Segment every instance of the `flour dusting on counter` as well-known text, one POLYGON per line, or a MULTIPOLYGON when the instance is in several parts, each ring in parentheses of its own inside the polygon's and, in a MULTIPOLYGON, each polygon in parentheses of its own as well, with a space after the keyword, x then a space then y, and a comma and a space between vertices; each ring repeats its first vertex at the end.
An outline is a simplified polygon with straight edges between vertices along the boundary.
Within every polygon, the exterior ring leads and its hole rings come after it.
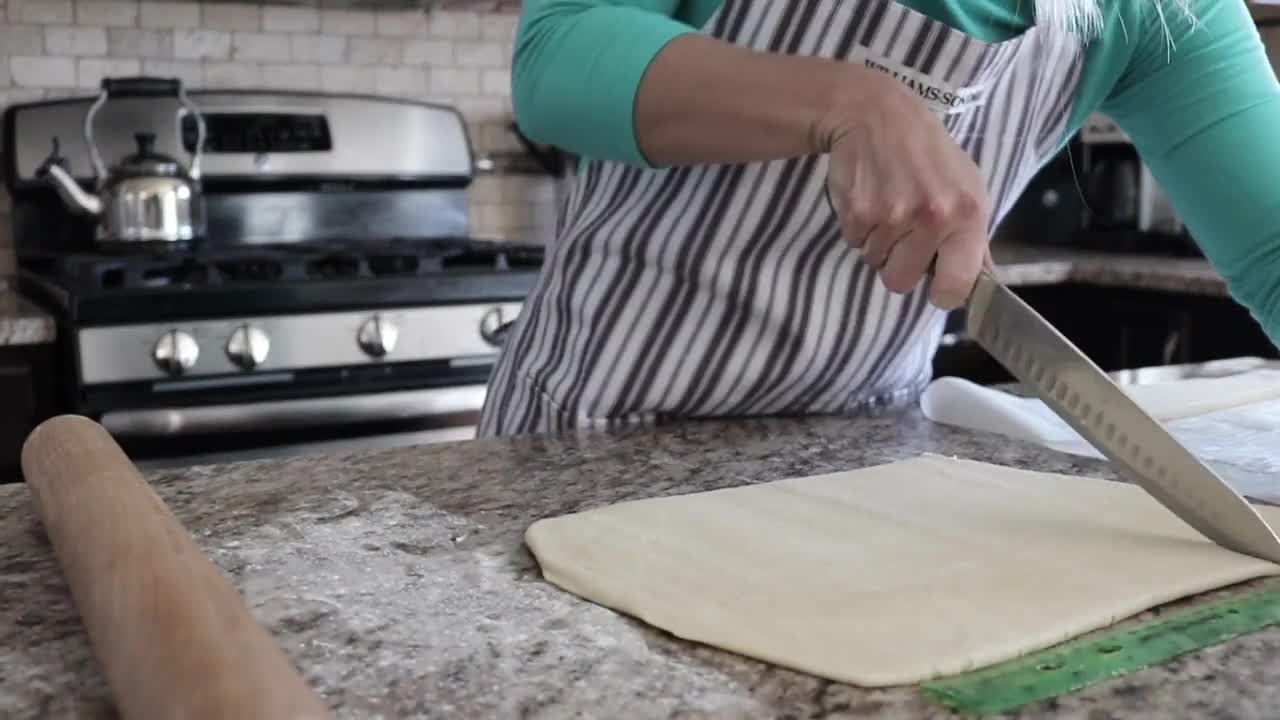
POLYGON ((610 610, 583 601, 542 581, 535 565, 512 562, 512 548, 483 538, 484 525, 398 492, 386 492, 371 500, 344 493, 327 495, 224 543, 207 537, 214 560, 235 576, 258 620, 274 631, 292 638, 305 666, 309 655, 324 661, 323 684, 341 688, 363 675, 378 676, 388 668, 411 667, 420 681, 431 684, 434 701, 474 707, 476 690, 501 714, 518 714, 526 701, 509 697, 507 690, 551 672, 568 672, 570 682, 538 700, 558 706, 582 693, 606 716, 608 698, 598 696, 604 682, 626 703, 610 712, 622 713, 639 696, 662 716, 678 712, 722 713, 762 711, 759 704, 731 691, 733 680, 721 673, 678 656, 653 651, 644 629, 610 610), (667 681, 655 683, 653 671, 660 667, 667 681), (341 627, 341 641, 333 641, 334 627, 341 627), (458 617, 476 617, 476 622, 457 622, 458 617), (510 592, 514 581, 522 586, 519 593, 510 592), (478 672, 485 686, 475 687, 478 672))

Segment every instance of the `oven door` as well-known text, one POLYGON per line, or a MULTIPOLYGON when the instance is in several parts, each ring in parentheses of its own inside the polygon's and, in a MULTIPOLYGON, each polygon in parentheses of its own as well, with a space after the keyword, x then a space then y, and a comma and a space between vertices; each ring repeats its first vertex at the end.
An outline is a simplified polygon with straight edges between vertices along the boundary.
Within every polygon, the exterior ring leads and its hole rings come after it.
POLYGON ((408 446, 473 438, 487 391, 484 383, 465 384, 363 393, 193 405, 161 405, 107 410, 99 414, 99 421, 140 466, 158 467, 282 457, 314 453, 408 446))

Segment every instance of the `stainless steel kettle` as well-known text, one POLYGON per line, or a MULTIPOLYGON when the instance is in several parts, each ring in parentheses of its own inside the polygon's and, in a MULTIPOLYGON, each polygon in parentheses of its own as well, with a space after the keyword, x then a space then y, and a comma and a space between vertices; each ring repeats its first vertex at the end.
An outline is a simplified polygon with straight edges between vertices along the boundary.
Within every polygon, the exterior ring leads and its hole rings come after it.
POLYGON ((178 78, 129 77, 104 79, 97 99, 87 112, 84 123, 84 135, 95 173, 96 195, 85 191, 64 167, 56 137, 52 154, 40 167, 40 174, 49 178, 68 207, 98 217, 97 239, 100 244, 183 243, 201 238, 205 232, 205 211, 200 179, 200 164, 205 138, 205 122, 186 95, 178 78), (195 120, 197 131, 196 143, 189 168, 174 159, 154 151, 155 134, 146 132, 135 133, 136 151, 122 159, 110 170, 105 167, 93 133, 94 119, 99 109, 110 99, 176 97, 195 120))

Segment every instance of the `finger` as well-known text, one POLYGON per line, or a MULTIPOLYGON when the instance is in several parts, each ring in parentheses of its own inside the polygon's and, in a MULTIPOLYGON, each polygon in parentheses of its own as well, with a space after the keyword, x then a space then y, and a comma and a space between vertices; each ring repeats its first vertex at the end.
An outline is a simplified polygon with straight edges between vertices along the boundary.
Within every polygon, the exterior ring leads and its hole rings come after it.
POLYGON ((894 245, 886 262, 880 271, 881 279, 887 289, 896 293, 907 293, 917 287, 932 263, 937 251, 936 243, 928 240, 921 232, 915 232, 901 239, 894 245))
POLYGON ((851 210, 852 205, 848 195, 843 193, 833 193, 828 181, 826 199, 829 206, 835 215, 843 238, 852 247, 859 250, 864 246, 871 227, 858 215, 851 210))
POLYGON ((871 229, 862 249, 864 260, 872 267, 878 270, 882 269, 888 260, 895 245, 912 235, 913 230, 910 226, 896 225, 879 225, 871 229))
POLYGON ((930 301, 940 309, 951 310, 961 306, 967 301, 987 255, 987 238, 984 225, 971 225, 948 237, 938 249, 930 292, 930 301))
POLYGON ((849 245, 854 248, 860 250, 865 246, 868 236, 873 228, 865 225, 846 215, 839 215, 838 218, 842 236, 849 245))
POLYGON ((851 246, 860 251, 863 257, 864 261, 870 262, 867 257, 867 251, 874 236, 878 238, 879 228, 874 225, 859 228, 850 241, 851 246))

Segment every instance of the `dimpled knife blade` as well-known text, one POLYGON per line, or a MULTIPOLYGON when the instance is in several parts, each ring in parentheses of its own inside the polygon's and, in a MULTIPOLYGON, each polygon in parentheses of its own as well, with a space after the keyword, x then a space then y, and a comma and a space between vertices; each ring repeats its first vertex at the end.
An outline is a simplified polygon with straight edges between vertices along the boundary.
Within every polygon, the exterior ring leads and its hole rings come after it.
POLYGON ((1184 521, 1217 544, 1234 551, 1280 564, 1280 539, 1253 507, 1195 456, 1037 312, 1001 284, 988 272, 981 274, 967 306, 966 332, 1020 381, 1033 388, 1044 403, 1101 452, 1121 471, 1184 521))

